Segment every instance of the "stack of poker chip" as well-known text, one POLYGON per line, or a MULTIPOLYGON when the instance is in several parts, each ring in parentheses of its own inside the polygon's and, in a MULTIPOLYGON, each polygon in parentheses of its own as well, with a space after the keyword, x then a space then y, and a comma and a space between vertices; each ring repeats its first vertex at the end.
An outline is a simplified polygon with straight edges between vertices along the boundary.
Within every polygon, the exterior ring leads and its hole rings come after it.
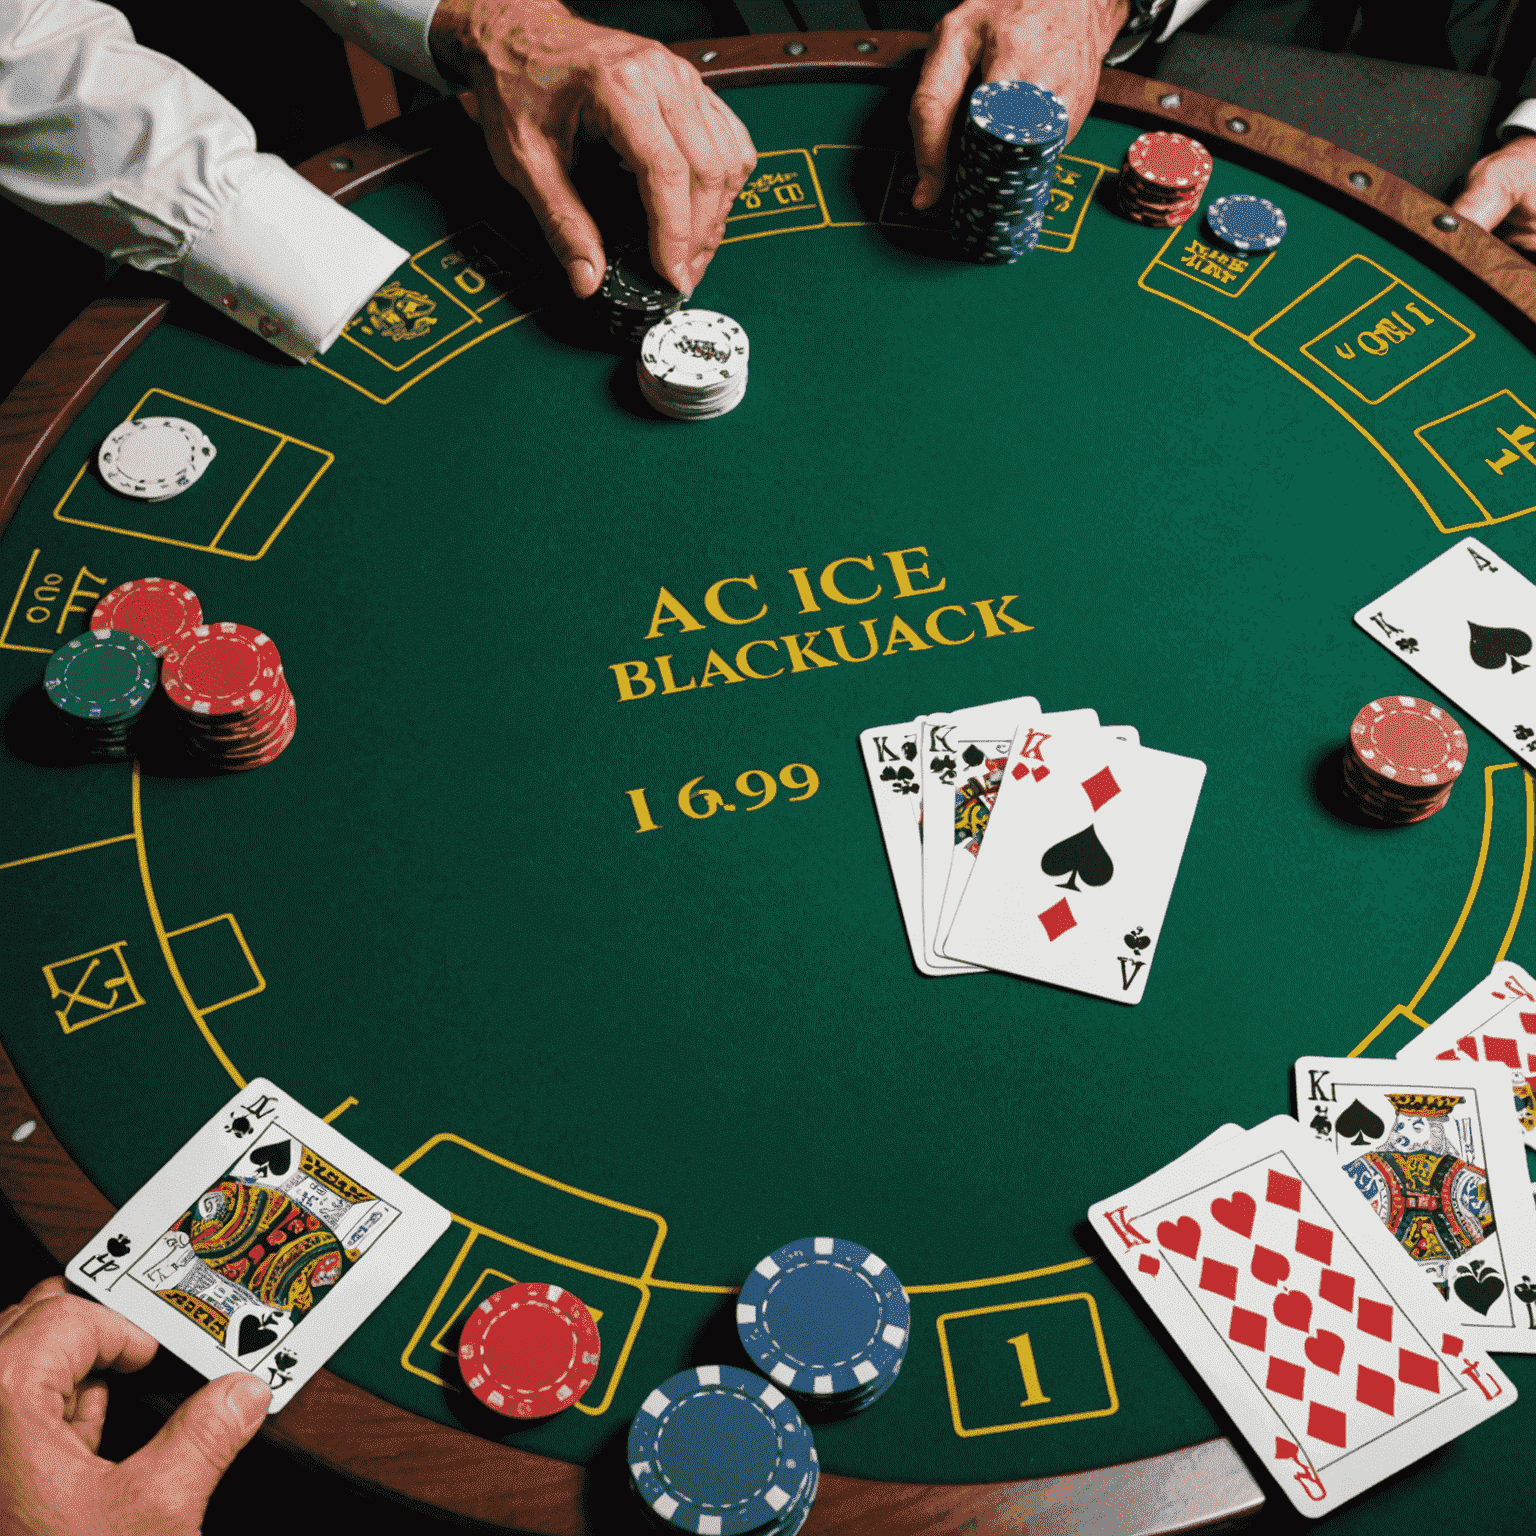
POLYGON ((811 1429, 791 1398, 771 1383, 750 1372, 728 1365, 704 1365, 678 1373, 649 1393, 628 1430, 627 1453, 632 1487, 660 1529, 716 1536, 795 1536, 809 1515, 819 1484, 819 1466, 811 1429))
POLYGON ((1143 133, 1128 147, 1117 186, 1118 210, 1131 221, 1147 226, 1169 228, 1183 224, 1197 212, 1214 166, 1208 150, 1196 140, 1175 132, 1154 131, 1143 133))
POLYGON ((1372 820, 1393 826, 1419 822, 1438 812, 1446 803, 1467 761, 1467 738, 1459 725, 1444 709, 1409 695, 1378 698, 1362 708, 1353 720, 1343 759, 1343 778, 1346 797, 1372 820))
POLYGON ((243 771, 269 764, 290 744, 297 730, 296 705, 284 675, 277 645, 266 635, 245 625, 225 622, 199 625, 176 636, 167 646, 162 661, 161 685, 180 722, 187 755, 204 766, 229 771, 243 771))
POLYGON ((594 1382, 601 1357, 598 1329, 589 1309, 577 1297, 555 1284, 518 1282, 487 1297, 472 1312, 461 1330, 458 1359, 465 1384, 478 1401, 500 1415, 523 1420, 546 1418, 576 1403, 594 1382))
POLYGON ((627 347, 640 346, 650 328, 682 306, 683 296, 655 272, 643 247, 624 247, 616 251, 608 263, 603 280, 593 299, 607 334, 627 347))
POLYGON ((1212 235, 1223 244, 1242 252, 1269 251, 1278 247, 1287 232, 1287 222, 1282 209, 1270 200, 1250 194, 1232 194, 1215 199, 1206 210, 1206 223, 1212 235))
POLYGON ((127 760, 131 755, 131 733, 154 691, 159 665, 151 647, 135 635, 105 627, 86 631, 52 653, 45 667, 43 683, 45 695, 67 726, 72 739, 84 756, 104 760, 127 760))
POLYGON ((106 594, 96 605, 90 617, 89 627, 93 630, 107 628, 123 631, 143 639, 157 658, 162 657, 169 644, 177 635, 202 623, 202 609, 196 594, 180 583, 165 578, 151 577, 127 581, 106 594))
POLYGON ((656 411, 673 419, 689 421, 717 418, 735 408, 744 396, 748 381, 749 341, 741 325, 721 313, 700 309, 684 309, 668 315, 645 332, 636 374, 643 397, 656 411))
POLYGON ((1051 91, 1024 81, 1002 81, 979 85, 971 94, 961 136, 951 204, 951 234, 966 257, 981 264, 1010 264, 1036 246, 1048 209, 1055 164, 1066 141, 1069 117, 1065 104, 1051 91))
POLYGON ((904 1360, 910 1336, 911 1316, 907 1294, 889 1266, 868 1248, 848 1240, 817 1236, 788 1244, 758 1262, 741 1287, 736 1311, 738 1336, 752 1363, 817 1418, 845 1417, 868 1407, 894 1383, 904 1360))
POLYGON ((185 491, 200 478, 216 455, 214 443, 194 424, 181 418, 156 416, 130 419, 120 424, 104 439, 97 456, 98 471, 108 486, 124 495, 149 502, 164 501, 185 491))

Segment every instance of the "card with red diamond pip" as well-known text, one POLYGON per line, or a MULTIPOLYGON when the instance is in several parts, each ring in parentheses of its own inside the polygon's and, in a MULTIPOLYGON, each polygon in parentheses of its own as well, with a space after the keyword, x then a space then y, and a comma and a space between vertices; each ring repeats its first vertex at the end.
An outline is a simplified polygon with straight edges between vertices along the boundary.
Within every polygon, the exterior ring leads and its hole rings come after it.
POLYGON ((1238 1135, 1211 1137, 1202 1149, 1089 1208, 1089 1223, 1300 1514, 1320 1516, 1514 1403, 1515 1387, 1469 1332, 1458 1327, 1447 1305, 1310 1129, 1280 1115, 1238 1135))

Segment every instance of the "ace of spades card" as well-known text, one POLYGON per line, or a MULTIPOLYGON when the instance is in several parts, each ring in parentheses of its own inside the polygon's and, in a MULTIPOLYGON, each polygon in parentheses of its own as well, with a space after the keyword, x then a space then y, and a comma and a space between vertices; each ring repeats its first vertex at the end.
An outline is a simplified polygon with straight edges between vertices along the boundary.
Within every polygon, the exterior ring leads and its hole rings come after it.
POLYGON ((1480 1061, 1499 1064, 1507 1069, 1512 1091, 1514 1116, 1526 1146, 1536 1151, 1536 979, 1520 965, 1506 961, 1397 1053, 1400 1062, 1430 1059, 1480 1061))
POLYGON ((1363 1198, 1446 1303, 1449 1323, 1488 1350, 1536 1355, 1536 1333, 1518 1293, 1523 1287, 1536 1300, 1536 1209, 1529 1197, 1525 1152, 1509 1110, 1508 1073, 1500 1066, 1467 1061, 1302 1057, 1294 1066, 1298 1119, 1341 1167, 1363 1198))
POLYGON ((1355 623, 1475 719, 1530 766, 1536 762, 1536 657, 1532 655, 1536 634, 1536 586, 1480 541, 1468 536, 1355 614, 1355 623))
POLYGON ((1279 1115, 1245 1132, 1217 1134, 1167 1167, 1089 1208, 1089 1223, 1300 1514, 1318 1517, 1514 1403, 1515 1387, 1475 1341, 1461 1331, 1405 1253, 1307 1128, 1279 1115))
POLYGON ((67 1277, 88 1294, 132 1320, 210 1379, 243 1370, 264 1380, 273 1392, 270 1412, 278 1412, 371 1313, 447 1229, 451 1215, 266 1079, 256 1079, 238 1093, 135 1194, 66 1268, 67 1277))
POLYGON ((1205 773, 1203 762, 1115 740, 1101 730, 1064 741, 1046 779, 1014 778, 1011 753, 975 867, 944 944, 949 954, 976 964, 1132 1004, 1141 1000, 1205 773))

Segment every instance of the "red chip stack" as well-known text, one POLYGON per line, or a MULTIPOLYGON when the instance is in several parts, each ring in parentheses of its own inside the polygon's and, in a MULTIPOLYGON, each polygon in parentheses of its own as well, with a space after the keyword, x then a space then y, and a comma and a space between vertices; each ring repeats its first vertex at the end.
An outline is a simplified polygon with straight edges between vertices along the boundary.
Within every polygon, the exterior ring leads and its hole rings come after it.
POLYGON ((1156 131, 1141 134, 1128 148, 1120 175, 1117 194, 1119 211, 1134 222, 1151 227, 1173 227, 1183 224, 1197 213, 1213 167, 1212 157, 1200 142, 1180 133, 1156 131))
POLYGON ((1444 807, 1467 761, 1467 738, 1458 723, 1440 707, 1411 696, 1389 696, 1372 701, 1360 710, 1353 721, 1343 760, 1344 789, 1349 800, 1368 817, 1384 824, 1405 825, 1424 820, 1444 807))
POLYGON ((181 723, 186 751, 196 761, 224 771, 244 771, 273 762, 296 735, 296 704, 284 676, 278 648, 268 636, 243 624, 225 622, 198 625, 173 638, 162 657, 161 684, 181 723))

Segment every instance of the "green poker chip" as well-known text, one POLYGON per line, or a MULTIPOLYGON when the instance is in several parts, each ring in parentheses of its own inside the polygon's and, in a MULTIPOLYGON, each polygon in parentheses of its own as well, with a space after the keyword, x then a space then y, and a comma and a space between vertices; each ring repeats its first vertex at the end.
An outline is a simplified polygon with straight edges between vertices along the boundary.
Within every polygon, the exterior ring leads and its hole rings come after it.
POLYGON ((101 629, 88 632, 66 643, 50 656, 43 678, 44 691, 52 704, 72 720, 124 724, 137 716, 154 692, 159 667, 151 648, 139 638, 124 631, 101 629))

